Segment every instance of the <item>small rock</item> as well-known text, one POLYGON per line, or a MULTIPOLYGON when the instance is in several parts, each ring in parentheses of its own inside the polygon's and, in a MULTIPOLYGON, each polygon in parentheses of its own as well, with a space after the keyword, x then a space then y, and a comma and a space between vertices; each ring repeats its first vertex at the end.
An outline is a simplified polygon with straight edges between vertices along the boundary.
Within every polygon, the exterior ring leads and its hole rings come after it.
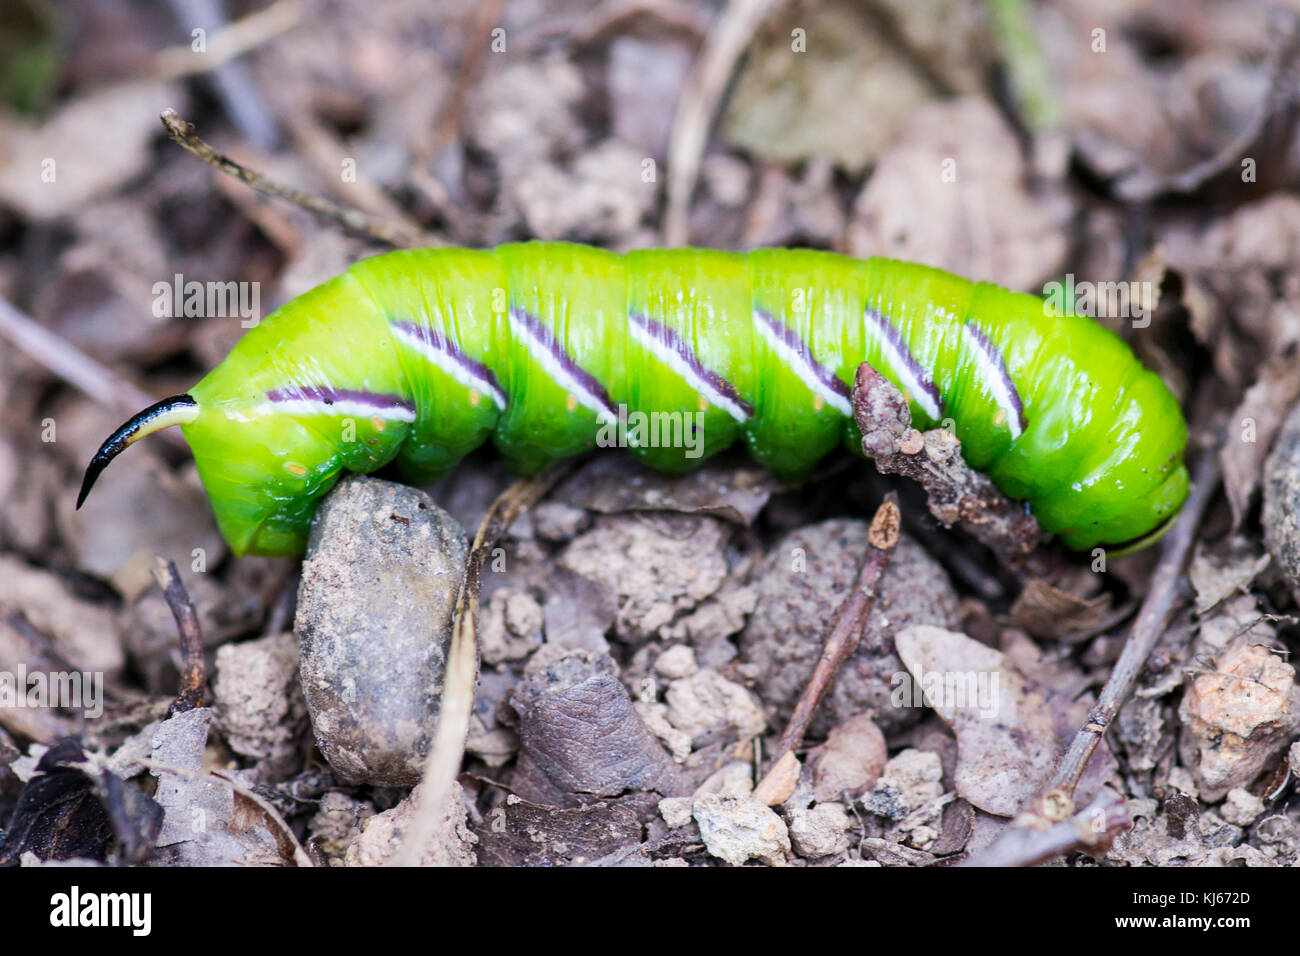
POLYGON ((688 797, 670 797, 659 800, 658 809, 666 824, 673 830, 687 825, 691 822, 693 813, 693 799, 688 797))
POLYGON ((618 515, 599 518, 592 530, 573 541, 559 556, 558 565, 593 581, 605 583, 617 594, 616 634, 623 640, 637 641, 653 636, 658 629, 670 624, 718 590, 728 572, 724 550, 731 531, 724 521, 708 517, 656 513, 653 521, 645 516, 618 515))
POLYGON ((342 865, 348 846, 357 839, 364 824, 375 815, 374 806, 367 801, 358 801, 341 792, 329 791, 321 797, 319 808, 308 824, 308 833, 318 849, 323 853, 332 865, 342 865))
POLYGON ((510 692, 519 679, 510 669, 485 666, 480 669, 466 743, 466 751, 480 758, 490 767, 501 767, 518 752, 518 737, 512 728, 504 725, 501 719, 510 692))
POLYGON ((812 859, 843 853, 850 845, 849 831, 852 825, 852 819, 842 804, 833 802, 818 804, 810 809, 797 809, 790 811, 788 818, 790 839, 794 850, 798 855, 812 859))
POLYGON ((1223 817, 1211 810, 1207 810, 1200 815, 1197 822, 1199 832, 1204 843, 1211 847, 1231 847, 1241 842, 1244 833, 1242 828, 1230 823, 1223 817))
POLYGON ((503 586, 493 593, 480 618, 479 633, 480 652, 484 663, 490 665, 526 658, 540 644, 543 621, 542 607, 525 591, 503 586))
POLYGON ((1296 688, 1294 668, 1266 646, 1255 642, 1249 633, 1232 641, 1218 656, 1212 670, 1196 677, 1185 692, 1179 713, 1183 726, 1180 742, 1181 761, 1195 771, 1202 799, 1212 803, 1236 787, 1245 786, 1287 747, 1300 725, 1300 688, 1296 688))
POLYGON ((677 763, 683 763, 692 751, 692 743, 690 735, 674 727, 669 721, 667 715, 667 705, 654 701, 638 701, 633 703, 636 710, 649 730, 666 746, 677 763))
POLYGON ((1224 802, 1219 809, 1219 813, 1227 822, 1243 827, 1248 827, 1261 815, 1264 809, 1264 801, 1259 797, 1238 786, 1229 791, 1224 802))
MULTIPOLYGON (((401 847, 406 831, 412 826, 422 787, 417 787, 396 807, 368 819, 359 835, 346 850, 345 864, 349 866, 380 866, 389 863, 401 847)), ((466 825, 467 813, 463 793, 459 784, 452 784, 431 838, 422 851, 417 865, 444 867, 474 866, 476 862, 473 846, 478 840, 466 825)))
POLYGON ((695 798, 693 814, 708 852, 731 865, 738 866, 751 859, 756 859, 774 866, 785 866, 791 846, 789 833, 785 823, 773 810, 753 798, 722 794, 705 794, 695 798))
POLYGON ((666 679, 672 680, 689 677, 696 673, 699 669, 693 649, 686 645, 674 645, 663 652, 656 660, 654 666, 655 672, 666 679))
POLYGON ((544 606, 544 627, 547 643, 564 648, 583 649, 603 653, 608 652, 610 647, 605 635, 613 625, 618 613, 618 596, 610 582, 588 578, 562 567, 556 567, 546 585, 546 596, 544 606))
POLYGON ((661 629, 660 633, 665 639, 690 641, 701 652, 705 665, 715 665, 720 651, 728 660, 736 654, 736 647, 726 639, 741 631, 757 605, 758 593, 756 588, 736 583, 737 571, 733 568, 733 576, 727 580, 717 592, 706 599, 696 608, 673 623, 661 629))
MULTIPOLYGON (((756 678, 761 699, 787 720, 817 661, 838 608, 853 587, 868 544, 868 522, 846 519, 835 519, 799 529, 778 542, 759 565, 754 585, 760 596, 740 639, 742 653, 756 678)), ((894 707, 895 676, 906 671, 894 647, 894 635, 917 623, 951 627, 959 620, 959 603, 945 572, 916 542, 902 536, 879 583, 878 596, 868 616, 859 645, 837 674, 808 732, 814 736, 825 736, 831 727, 861 713, 872 710, 881 729, 887 733, 919 721, 922 708, 894 707)))
POLYGON ((669 686, 665 696, 668 707, 668 719, 677 728, 689 734, 697 745, 710 734, 722 732, 741 741, 762 733, 766 726, 766 718, 760 705, 747 689, 706 667, 690 676, 673 681, 669 686))
POLYGON ((903 751, 887 763, 883 773, 873 790, 863 800, 864 806, 871 812, 894 821, 902 820, 912 811, 943 795, 941 758, 933 752, 909 749, 903 751))
POLYGON ((832 730, 825 743, 809 752, 808 764, 814 775, 814 796, 818 802, 835 801, 846 791, 853 797, 874 786, 883 771, 888 756, 884 735, 869 714, 861 714, 843 722, 832 730))
POLYGON ((299 642, 302 686, 319 747, 336 772, 346 781, 398 786, 417 784, 436 723, 455 599, 464 571, 468 547, 462 528, 424 493, 404 485, 349 475, 324 499, 315 517, 302 570, 295 627, 299 642))
POLYGON ((1167 780, 1168 786, 1181 793, 1195 798, 1199 796, 1198 786, 1192 773, 1184 767, 1176 766, 1170 769, 1167 780))
POLYGON ((732 760, 706 778, 693 793, 696 798, 708 793, 741 796, 750 796, 754 788, 752 765, 745 760, 732 760))
POLYGON ((259 768, 261 778, 269 783, 284 779, 298 770, 303 758, 300 736, 308 724, 306 705, 297 681, 298 647, 292 632, 241 643, 224 645, 217 649, 216 664, 217 674, 213 684, 214 708, 218 724, 232 750, 260 762, 259 768))
POLYGON ((537 536, 549 541, 560 543, 570 541, 588 528, 591 523, 590 514, 584 509, 560 502, 548 499, 533 506, 531 510, 534 530, 537 536))
POLYGON ((534 638, 539 635, 543 624, 542 608, 529 593, 521 591, 513 590, 508 593, 505 606, 505 622, 507 629, 512 635, 522 638, 534 638))

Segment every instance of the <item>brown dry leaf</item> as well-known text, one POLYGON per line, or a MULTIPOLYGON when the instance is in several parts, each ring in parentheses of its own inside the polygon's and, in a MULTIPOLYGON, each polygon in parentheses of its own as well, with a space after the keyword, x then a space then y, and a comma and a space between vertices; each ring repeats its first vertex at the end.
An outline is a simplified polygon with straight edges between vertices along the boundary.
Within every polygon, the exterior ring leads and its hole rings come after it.
POLYGON ((1227 436, 1219 453, 1225 491, 1232 513, 1233 529, 1240 527, 1261 480, 1265 461, 1286 412, 1300 396, 1300 349, 1293 349, 1290 353, 1273 360, 1262 370, 1256 383, 1249 388, 1229 419, 1227 436))
POLYGON ((1131 608, 1112 609, 1110 593, 1104 593, 1096 597, 1086 598, 1058 588, 1042 579, 1029 580, 1013 605, 1010 613, 1011 623, 1038 638, 1073 643, 1084 640, 1107 629, 1129 612, 1131 608))
POLYGON ((606 514, 640 511, 676 511, 688 514, 711 515, 738 524, 750 525, 779 486, 767 471, 747 462, 711 463, 680 477, 655 473, 627 456, 605 454, 595 458, 562 484, 552 496, 554 500, 606 514))
POLYGON ((1192 332, 1213 356, 1215 369, 1231 386, 1248 382, 1267 358, 1284 354, 1300 337, 1300 268, 1300 199, 1288 193, 1275 193, 1245 205, 1204 227, 1199 221, 1168 227, 1161 239, 1166 259, 1185 279, 1183 299, 1191 314, 1192 332))
POLYGON ((211 708, 197 708, 152 725, 150 769, 158 781, 155 799, 164 811, 162 829, 157 839, 158 861, 165 865, 208 866, 231 865, 281 865, 301 855, 291 831, 269 805, 224 775, 204 772, 203 767, 212 717, 211 708))
POLYGON ((511 794, 504 803, 486 813, 476 831, 480 843, 479 860, 485 866, 548 866, 581 864, 597 860, 641 843, 643 823, 655 813, 657 801, 641 795, 617 799, 577 808, 563 808, 533 804, 511 794))
MULTIPOLYGON (((110 680, 118 676, 126 662, 116 615, 108 608, 79 598, 73 588, 55 573, 30 566, 13 555, 0 555, 0 608, 9 613, 20 613, 28 625, 29 639, 18 643, 27 645, 34 641, 38 646, 32 649, 48 660, 62 662, 61 670, 69 666, 81 670, 103 673, 110 680)), ((11 667, 16 661, 0 659, 0 670, 11 667)))
POLYGON ((1014 289, 1033 289, 1062 270, 1069 244, 1064 227, 1069 205, 1028 191, 1025 162, 1015 135, 995 109, 984 99, 968 98, 926 106, 908 123, 899 140, 882 158, 857 201, 845 241, 849 254, 860 257, 880 255, 920 262, 975 279, 986 279, 1014 289))
POLYGON ((791 797, 795 791, 802 767, 793 751, 787 751, 771 768, 755 788, 752 794, 753 798, 768 806, 776 806, 783 803, 791 797))
POLYGON ((1271 558, 1267 553, 1261 553, 1243 542, 1236 543, 1244 546, 1233 549, 1220 544, 1212 547, 1200 541, 1197 545, 1189 571, 1189 577, 1196 593, 1195 606, 1197 614, 1201 615, 1233 595, 1246 593, 1255 579, 1269 565, 1271 558))
POLYGON ((832 729, 825 742, 808 753, 807 763, 813 774, 814 796, 818 802, 831 802, 840 800, 846 791, 854 797, 874 786, 885 766, 887 753, 885 737, 869 714, 860 714, 845 721, 832 729))
POLYGON ((582 650, 564 650, 546 645, 531 657, 521 681, 512 690, 509 703, 519 715, 520 756, 512 782, 513 789, 526 799, 555 806, 573 806, 592 801, 591 797, 614 797, 631 792, 656 791, 665 796, 678 795, 689 787, 676 764, 640 718, 617 674, 617 666, 608 655, 582 650))
POLYGON ((845 0, 832 0, 800 9, 765 32, 752 44, 724 115, 721 132, 728 143, 767 161, 782 164, 801 162, 815 156, 827 157, 850 173, 859 172, 882 152, 898 130, 922 105, 935 99, 936 89, 897 45, 889 41, 858 6, 845 0), (796 52, 797 30, 802 32, 808 52, 796 52))
POLYGON ((1186 170, 1228 144, 1254 120, 1266 98, 1270 69, 1267 56, 1273 36, 1266 5, 1243 0, 1191 0, 1166 6, 1117 0, 1063 0, 1038 6, 1036 26, 1057 81, 1061 105, 1078 154, 1099 177, 1116 180, 1116 190, 1128 196, 1141 196, 1164 178, 1186 170), (1151 55, 1150 46, 1178 51, 1179 55, 1164 63, 1151 55))
POLYGON ((8 205, 32 220, 48 220, 75 212, 97 198, 119 187, 146 168, 150 160, 150 142, 163 133, 157 117, 165 107, 184 109, 186 103, 181 89, 171 84, 141 81, 110 86, 72 100, 38 128, 0 114, 0 205, 8 205))
MULTIPOLYGON (((1065 745, 1088 709, 1086 700, 1069 700, 1036 685, 1008 663, 1002 654, 960 633, 920 624, 907 629, 895 637, 898 652, 931 707, 951 726, 958 741, 958 761, 954 776, 956 792, 979 809, 1001 816, 1012 816, 1044 785, 1065 745)), ((1078 788, 1075 799, 1082 805, 1092 798, 1117 765, 1103 742, 1078 788)))
POLYGON ((946 87, 963 94, 979 93, 986 89, 988 71, 996 54, 996 42, 987 27, 987 5, 981 0, 868 0, 868 5, 889 22, 891 31, 916 59, 946 87))

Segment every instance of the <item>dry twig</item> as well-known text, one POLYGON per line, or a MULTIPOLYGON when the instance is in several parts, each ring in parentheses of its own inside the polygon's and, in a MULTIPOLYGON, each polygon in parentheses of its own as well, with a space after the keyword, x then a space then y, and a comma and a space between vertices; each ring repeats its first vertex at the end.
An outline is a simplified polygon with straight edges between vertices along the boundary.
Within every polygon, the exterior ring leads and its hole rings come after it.
POLYGON ((667 205, 664 222, 664 242, 671 247, 687 243, 689 230, 688 211, 712 121, 732 73, 759 26, 779 6, 780 0, 731 0, 710 30, 699 58, 681 93, 669 141, 668 159, 667 205))
MULTIPOLYGON (((99 404, 124 416, 134 415, 142 408, 152 405, 157 399, 101 364, 65 340, 46 329, 20 311, 4 298, 0 298, 0 336, 57 376, 75 387, 99 404)), ((162 432, 162 437, 176 447, 186 447, 182 437, 176 432, 162 432)))
POLYGON ((772 754, 770 769, 755 789, 755 794, 771 794, 771 800, 776 802, 792 788, 798 775, 797 765, 792 765, 795 751, 800 747, 817 708, 839 670, 857 648, 866 619, 876 601, 878 584, 887 566, 900 534, 901 516, 896 493, 890 491, 872 518, 868 539, 870 549, 864 559, 853 589, 838 608, 834 622, 814 669, 772 754))
POLYGON ((964 867, 993 867, 1032 866, 1071 852, 1082 851, 1092 853, 1101 852, 1121 833, 1129 828, 1131 823, 1124 800, 1111 791, 1103 789, 1089 806, 1072 817, 1043 828, 1014 827, 985 851, 956 865, 964 867))
POLYGON ((988 477, 970 467, 961 457, 959 440, 943 428, 922 433, 911 427, 911 414, 907 401, 895 385, 865 362, 858 369, 852 394, 855 419, 863 435, 862 447, 882 474, 899 474, 920 482, 929 496, 928 505, 932 514, 945 525, 960 523, 1012 568, 1030 572, 1033 552, 1042 539, 1041 529, 1022 504, 1006 498, 988 477))
POLYGON ((263 194, 284 200, 305 209, 336 225, 395 247, 414 247, 440 244, 440 238, 407 225, 371 216, 358 210, 341 206, 332 201, 277 182, 217 151, 197 135, 196 128, 171 108, 161 114, 162 122, 173 141, 206 163, 240 180, 263 194))
MULTIPOLYGON (((1219 484, 1220 475, 1215 454, 1203 453, 1196 466, 1192 488, 1175 524, 1163 543, 1161 556, 1147 593, 1123 650, 1093 709, 1058 766, 1048 791, 1063 792, 1072 806, 1074 790, 1092 753, 1127 697, 1161 636, 1178 598, 1178 586, 1204 512, 1219 484)), ((1041 801, 1056 803, 1045 794, 1041 801)))
POLYGON ((156 557, 154 571, 155 578, 176 621, 179 634, 182 657, 181 678, 178 694, 169 711, 169 715, 188 711, 201 706, 204 686, 206 682, 206 665, 197 612, 173 562, 156 557))
POLYGON ((1024 855, 1024 847, 1038 845, 1026 840, 1025 830, 1039 831, 1055 827, 1074 815, 1074 792, 1092 754, 1129 694, 1161 636, 1178 598, 1178 586, 1205 510, 1220 482, 1216 455, 1203 451, 1196 466, 1192 488, 1175 525, 1163 541, 1162 553, 1147 594, 1123 650, 1096 703, 1061 760, 1047 786, 1025 806, 1010 829, 972 863, 983 866, 986 860, 1011 861, 995 865, 1032 865, 1043 858, 1024 855), (1015 847, 1021 847, 1022 856, 1015 856, 1015 847))
POLYGON ((877 587, 899 538, 901 516, 895 492, 889 492, 873 517, 868 538, 870 549, 864 559, 854 588, 840 605, 822 652, 772 755, 774 765, 786 753, 796 750, 801 744, 816 709, 839 669, 857 648, 865 621, 877 597, 877 587))
POLYGON ((462 764, 472 708, 478 666, 477 621, 481 572, 497 540, 517 517, 549 491, 572 466, 572 462, 565 462, 536 477, 516 481, 497 497, 480 524, 468 558, 465 576, 458 594, 435 736, 425 763, 415 816, 415 824, 405 836, 401 847, 391 860, 394 866, 417 866, 432 835, 440 809, 445 802, 462 764))

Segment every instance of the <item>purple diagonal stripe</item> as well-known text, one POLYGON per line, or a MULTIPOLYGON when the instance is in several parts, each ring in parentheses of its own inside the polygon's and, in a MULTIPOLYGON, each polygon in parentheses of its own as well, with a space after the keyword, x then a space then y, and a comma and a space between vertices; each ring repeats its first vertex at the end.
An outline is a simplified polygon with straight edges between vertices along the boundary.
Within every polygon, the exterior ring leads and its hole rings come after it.
POLYGON ((617 421, 617 415, 610 397, 602 384, 572 358, 556 339, 551 329, 534 316, 520 308, 512 306, 508 312, 512 330, 525 341, 525 345, 539 362, 566 390, 570 390, 581 403, 596 413, 598 417, 617 421))
POLYGON ((1003 355, 984 330, 972 321, 967 321, 961 329, 974 353, 978 370, 988 384, 995 402, 1006 417, 1013 439, 1018 437, 1028 427, 1022 400, 1007 368, 1003 355))
POLYGON ((930 375, 915 358, 902 334, 883 314, 868 305, 864 310, 864 317, 867 327, 881 340, 882 349, 894 370, 902 380, 900 384, 916 399, 917 403, 931 419, 938 421, 942 418, 943 410, 942 396, 930 375))
POLYGON ((733 384, 718 373, 704 366, 693 349, 675 330, 652 318, 636 313, 629 313, 629 324, 641 333, 638 338, 683 377, 698 391, 706 393, 714 403, 723 407, 736 419, 742 422, 753 415, 753 406, 743 399, 733 384))
POLYGON ((424 357, 467 387, 486 393, 500 409, 505 409, 507 397, 494 373, 489 367, 467 355, 453 344, 443 332, 414 322, 404 321, 393 321, 390 326, 399 339, 418 349, 424 357))
POLYGON ((845 415, 851 415, 850 397, 851 389, 834 372, 817 361, 806 342, 791 328, 763 309, 754 309, 754 315, 764 336, 809 388, 845 415))

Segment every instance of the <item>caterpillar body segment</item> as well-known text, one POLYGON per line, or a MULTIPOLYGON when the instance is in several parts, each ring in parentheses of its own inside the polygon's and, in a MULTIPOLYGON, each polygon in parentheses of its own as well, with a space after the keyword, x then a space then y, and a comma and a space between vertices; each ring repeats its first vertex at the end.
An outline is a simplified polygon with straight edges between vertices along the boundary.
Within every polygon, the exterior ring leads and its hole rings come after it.
MULTIPOLYGON (((409 481, 432 481, 490 438, 515 470, 528 473, 597 445, 618 444, 659 470, 681 471, 738 441, 781 478, 796 479, 841 442, 860 451, 848 397, 858 364, 867 360, 905 393, 917 427, 951 425, 967 459, 1013 497, 1027 499, 1041 524, 1075 548, 1140 539, 1171 518, 1186 496, 1185 423, 1174 397, 1117 336, 1084 317, 1050 314, 1042 300, 918 265, 805 250, 760 250, 744 254, 698 249, 646 250, 621 255, 574 244, 532 242, 483 251, 456 249, 409 250, 370 258, 280 308, 248 333, 172 414, 191 446, 222 531, 236 553, 291 554, 302 551, 315 505, 343 471, 370 472, 395 459, 409 481)), ((96 457, 97 472, 125 445, 109 441, 96 457)))

